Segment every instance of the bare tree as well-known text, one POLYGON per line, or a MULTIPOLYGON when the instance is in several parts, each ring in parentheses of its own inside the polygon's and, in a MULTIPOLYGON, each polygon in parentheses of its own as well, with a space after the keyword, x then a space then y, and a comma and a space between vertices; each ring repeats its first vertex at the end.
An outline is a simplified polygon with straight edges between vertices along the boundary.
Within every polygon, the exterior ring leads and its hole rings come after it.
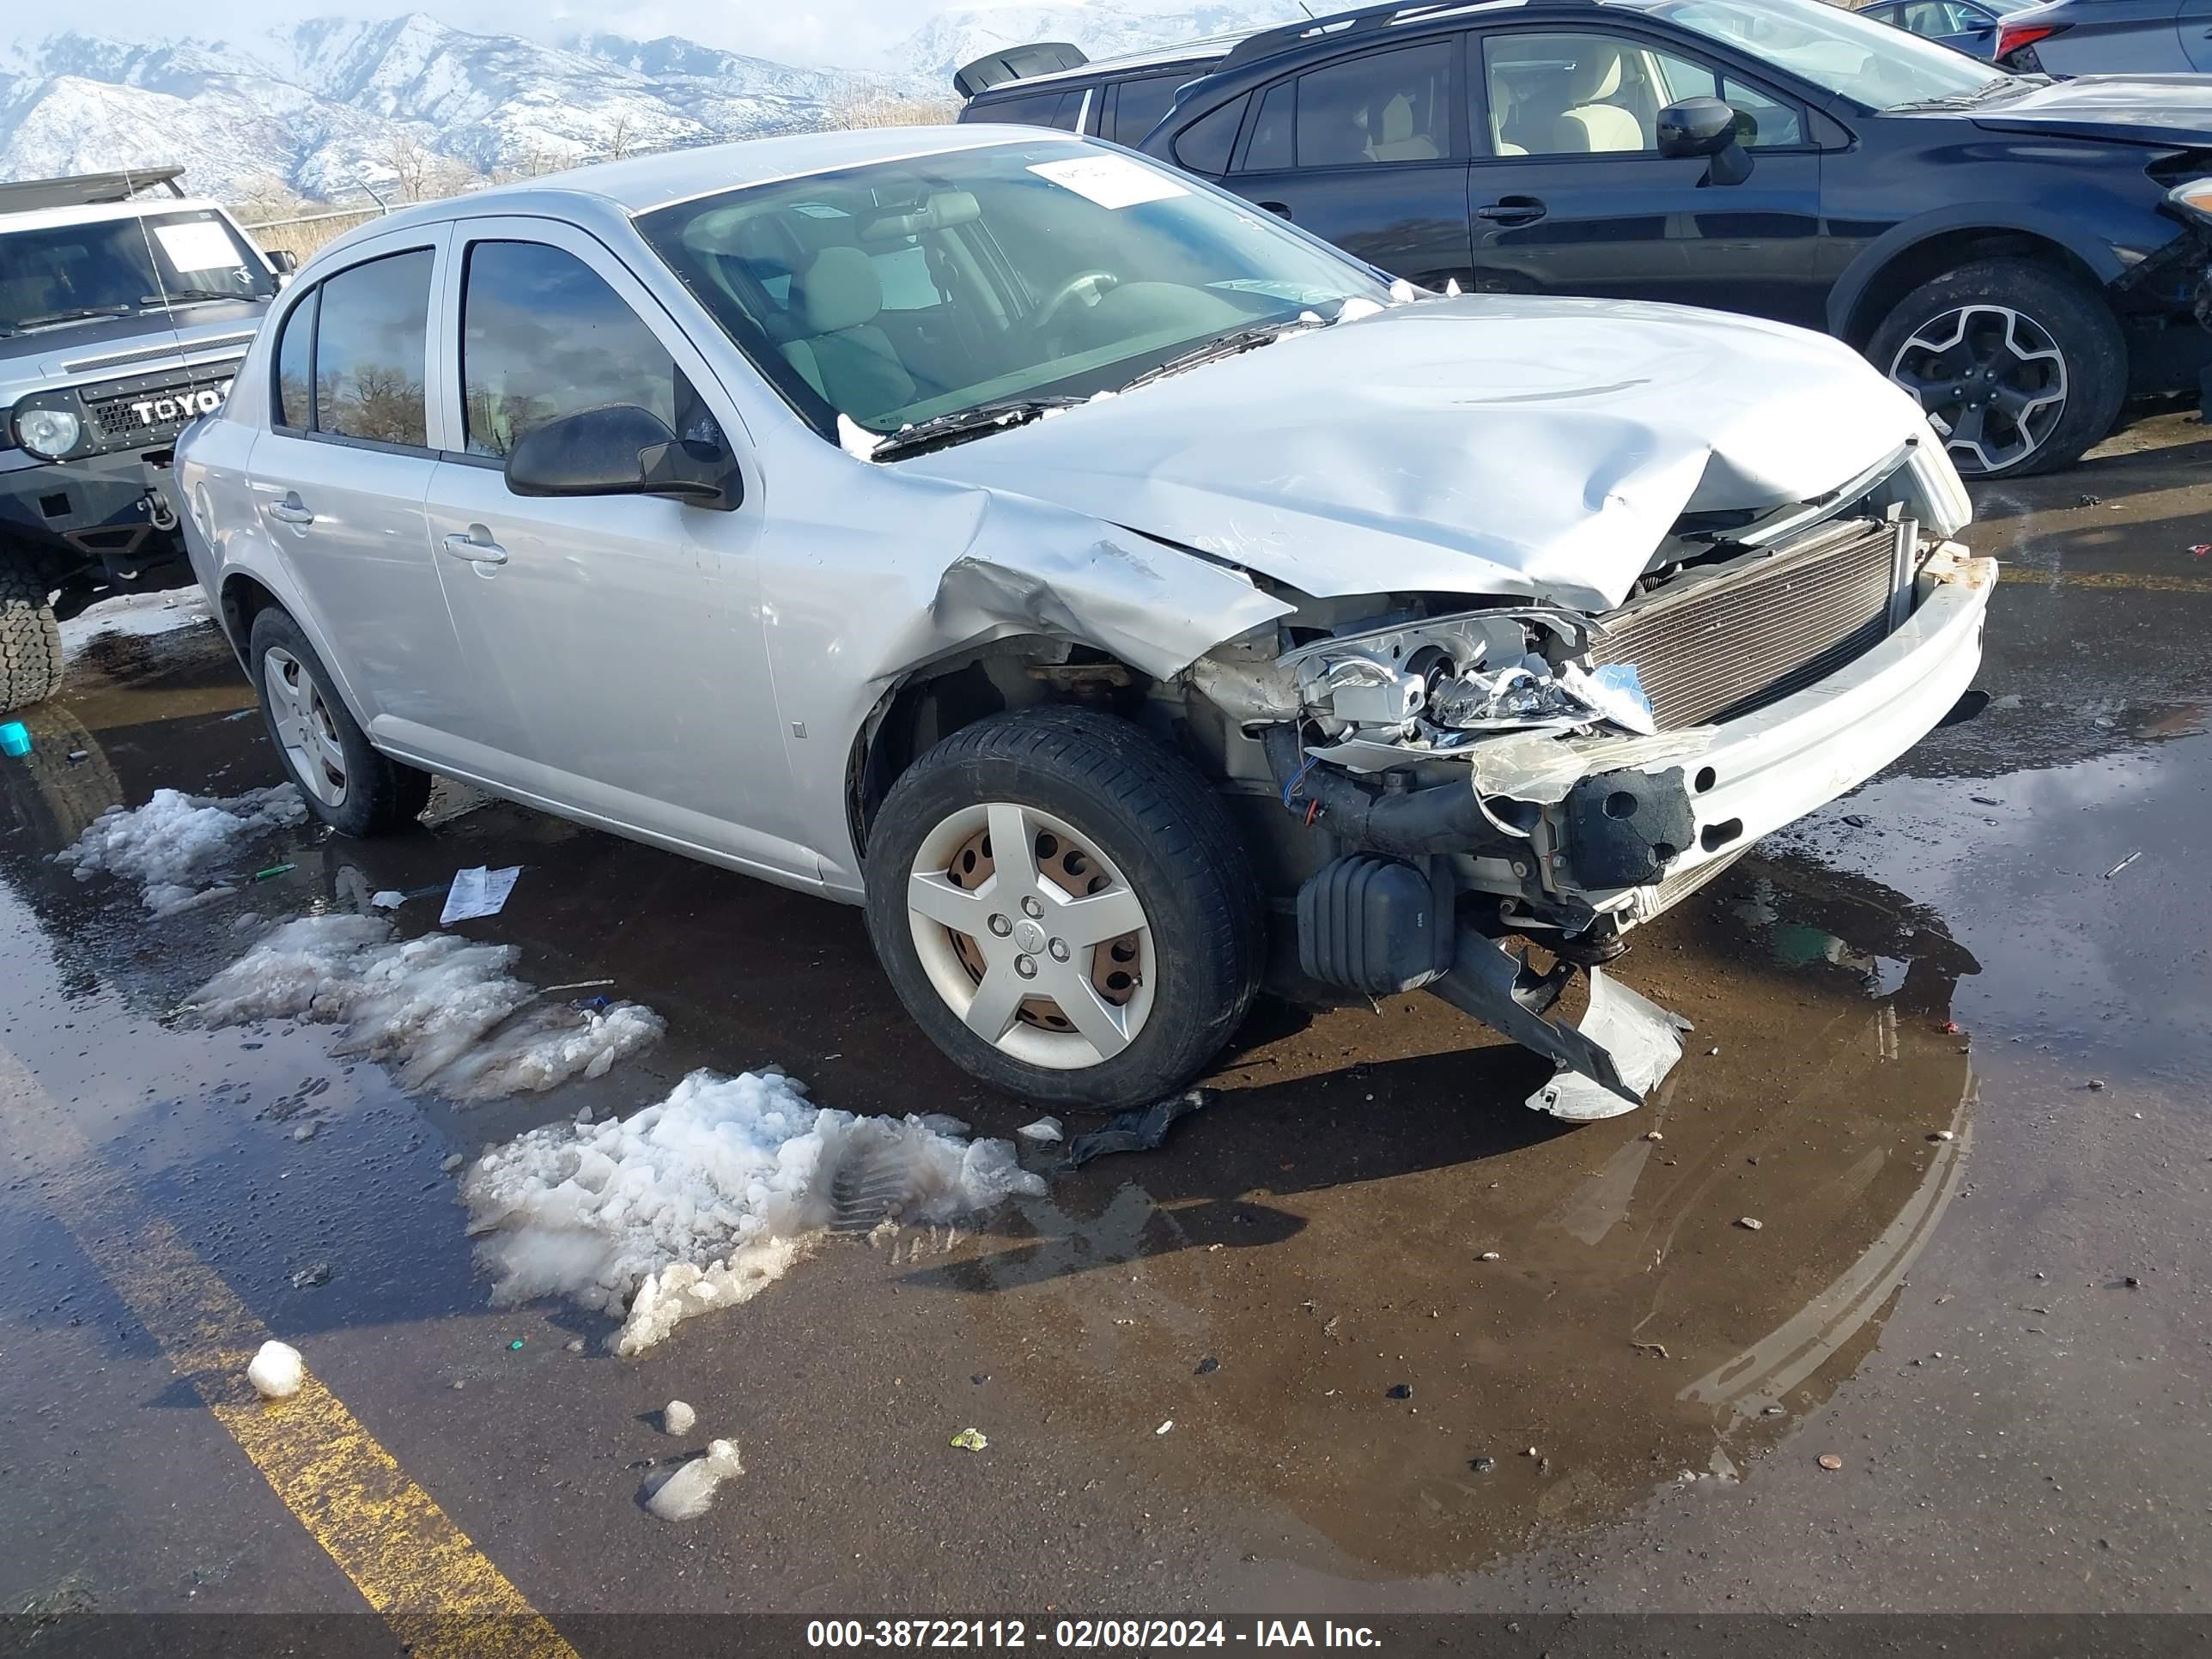
POLYGON ((386 165, 392 173, 398 194, 404 199, 413 203, 425 199, 423 191, 434 157, 405 127, 394 130, 386 154, 386 165))
POLYGON ((622 160, 631 155, 636 147, 636 138, 632 116, 625 111, 617 116, 609 131, 605 149, 605 156, 611 160, 622 160))

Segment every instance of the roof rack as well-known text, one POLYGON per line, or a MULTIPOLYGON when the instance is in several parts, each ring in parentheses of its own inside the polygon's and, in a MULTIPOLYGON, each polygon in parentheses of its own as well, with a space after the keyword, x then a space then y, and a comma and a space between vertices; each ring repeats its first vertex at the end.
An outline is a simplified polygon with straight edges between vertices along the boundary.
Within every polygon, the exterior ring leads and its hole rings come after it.
POLYGON ((985 89, 1005 82, 1083 66, 1090 60, 1074 44, 1064 42, 1040 42, 1007 48, 980 58, 960 68, 954 76, 954 86, 963 98, 972 99, 985 89))
POLYGON ((1358 34, 1388 27, 1398 22, 1432 14, 1447 14, 1471 9, 1470 0, 1395 0, 1391 3, 1375 4, 1313 18, 1304 19, 1250 35, 1230 52, 1218 67, 1223 70, 1271 56, 1305 40, 1358 34))
POLYGON ((47 209, 125 203, 139 194, 166 186, 170 195, 180 198, 185 194, 178 183, 185 170, 181 166, 86 174, 64 178, 0 184, 0 214, 47 209))

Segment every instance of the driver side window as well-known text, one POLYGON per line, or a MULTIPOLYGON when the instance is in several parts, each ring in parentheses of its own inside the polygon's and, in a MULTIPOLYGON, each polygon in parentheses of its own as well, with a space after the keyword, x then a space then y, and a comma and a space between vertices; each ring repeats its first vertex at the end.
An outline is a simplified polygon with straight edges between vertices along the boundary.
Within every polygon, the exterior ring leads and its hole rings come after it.
POLYGON ((1633 39, 1586 31, 1494 33, 1481 42, 1489 132, 1493 153, 1502 157, 1656 153, 1656 116, 1668 104, 1693 96, 1720 96, 1737 110, 1742 142, 1748 147, 1791 146, 1804 143, 1803 118, 1796 109, 1676 53, 1654 49, 1633 39))

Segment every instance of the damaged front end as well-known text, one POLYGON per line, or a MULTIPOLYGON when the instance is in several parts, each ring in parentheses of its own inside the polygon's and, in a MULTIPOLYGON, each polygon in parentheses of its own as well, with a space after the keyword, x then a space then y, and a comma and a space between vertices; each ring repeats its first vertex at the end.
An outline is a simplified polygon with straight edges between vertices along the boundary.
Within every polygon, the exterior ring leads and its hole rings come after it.
POLYGON ((1856 786, 1943 720, 1970 688, 1995 567, 1947 541, 1923 538, 1919 524, 1863 480, 1848 494, 1756 524, 1681 526, 1626 603, 1598 616, 1520 599, 1470 610, 1462 597, 1400 595, 1388 611, 1331 600, 1218 647, 1192 665, 1188 681, 1261 749, 1302 884, 1297 907, 1298 969, 1307 980, 1362 998, 1428 989, 1558 1063, 1559 1073, 1528 1103, 1571 1120, 1609 1116, 1641 1104, 1680 1055, 1677 1020, 1602 973, 1630 930, 1693 893, 1765 835, 1856 786), (1576 975, 1588 975, 1589 1007, 1577 1028, 1555 1017, 1576 975), (1553 965, 1540 972, 1525 945, 1541 945, 1553 965))

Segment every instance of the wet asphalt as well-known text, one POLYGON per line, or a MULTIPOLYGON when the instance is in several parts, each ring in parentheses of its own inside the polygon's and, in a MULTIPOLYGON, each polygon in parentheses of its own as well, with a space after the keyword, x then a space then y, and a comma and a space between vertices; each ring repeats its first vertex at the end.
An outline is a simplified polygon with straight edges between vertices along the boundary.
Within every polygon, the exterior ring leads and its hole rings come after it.
POLYGON ((490 1310, 444 1160, 547 1121, 651 1103, 690 1068, 787 1067, 823 1103, 867 1113, 949 1112, 1002 1135, 1036 1114, 971 1085, 903 1019, 851 912, 509 806, 441 793, 423 830, 379 844, 279 834, 256 862, 293 869, 181 916, 148 921, 130 890, 48 861, 98 811, 167 787, 225 795, 280 778, 237 665, 205 621, 84 618, 68 690, 31 717, 33 761, 0 763, 0 1045, 37 1079, 0 1139, 0 1611, 360 1611, 362 1595, 179 1374, 137 1310, 168 1291, 99 1194, 156 1218, 309 1368, 547 1618, 644 1611, 1181 1613, 1671 1610, 2201 1611, 2212 1605, 2212 1250, 2206 886, 2212 642, 2212 441, 2191 416, 2165 414, 2124 433, 2068 475, 1979 490, 1976 547, 2003 558, 1977 720, 1936 732, 1889 773, 1770 842, 1638 941, 1622 977, 1696 1023, 1685 1061, 1651 1108, 1578 1127, 1524 1109, 1544 1066, 1429 998, 1311 1019, 1264 1004, 1163 1152, 1101 1160, 937 1252, 836 1240, 743 1310, 694 1322, 637 1362, 598 1350, 610 1322, 556 1303, 490 1310), (325 1029, 194 1030, 170 1015, 251 924, 516 862, 526 869, 505 913, 459 931, 516 945, 538 984, 603 978, 669 1017, 668 1040, 599 1080, 466 1109, 404 1094, 373 1064, 333 1060, 325 1029), (747 1471, 703 1521, 671 1528, 638 1505, 654 1465, 717 1434, 738 1441, 747 1471), (672 1396, 698 1407, 698 1432, 672 1443, 650 1415, 672 1396))

